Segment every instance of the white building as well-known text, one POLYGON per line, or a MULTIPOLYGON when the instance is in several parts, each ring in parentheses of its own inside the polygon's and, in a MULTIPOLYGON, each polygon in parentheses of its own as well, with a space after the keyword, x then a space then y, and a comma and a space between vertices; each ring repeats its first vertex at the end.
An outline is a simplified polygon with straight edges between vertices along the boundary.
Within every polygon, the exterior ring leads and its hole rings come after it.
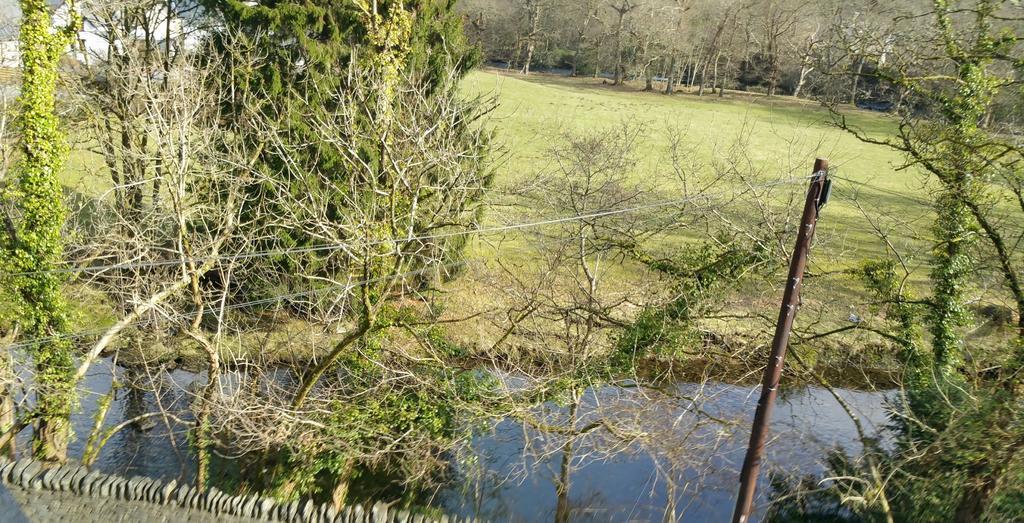
POLYGON ((0 68, 14 68, 20 63, 18 49, 18 27, 17 20, 18 12, 15 0, 0 0, 0 68))
POLYGON ((0 41, 0 69, 14 68, 18 67, 20 60, 20 55, 18 49, 18 44, 17 39, 13 40, 4 39, 0 41))
MULTIPOLYGON (((87 9, 84 13, 84 26, 69 56, 83 63, 101 63, 107 58, 108 45, 125 45, 125 40, 145 38, 144 33, 140 28, 135 35, 113 35, 108 33, 97 24, 92 22, 95 18, 87 9)), ((20 64, 18 33, 20 13, 16 0, 0 0, 0 68, 17 68, 20 64)), ((194 45, 199 37, 187 34, 181 19, 173 16, 170 20, 170 34, 172 42, 183 42, 186 47, 194 45)), ((162 9, 155 8, 158 12, 147 18, 155 21, 149 32, 153 35, 158 35, 159 47, 163 47, 164 37, 167 33, 167 17, 162 9)), ((69 9, 63 0, 50 0, 54 28, 67 24, 69 9)))

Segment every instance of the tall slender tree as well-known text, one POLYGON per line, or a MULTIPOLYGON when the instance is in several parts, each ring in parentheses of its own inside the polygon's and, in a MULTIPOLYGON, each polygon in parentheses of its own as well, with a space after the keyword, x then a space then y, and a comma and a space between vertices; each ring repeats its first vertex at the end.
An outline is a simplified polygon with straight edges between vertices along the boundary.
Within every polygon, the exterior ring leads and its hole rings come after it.
POLYGON ((54 29, 50 8, 45 0, 21 0, 22 22, 20 33, 22 80, 20 103, 21 157, 15 168, 15 183, 4 188, 5 206, 13 211, 6 218, 7 234, 2 236, 3 266, 8 275, 4 282, 18 308, 16 320, 23 338, 28 340, 29 351, 36 369, 37 401, 34 417, 35 426, 33 452, 37 458, 49 461, 65 460, 70 431, 70 415, 74 400, 74 375, 72 345, 64 335, 70 330, 69 313, 62 293, 63 277, 53 271, 63 260, 64 243, 61 234, 66 212, 59 175, 64 166, 68 151, 55 109, 59 60, 76 39, 82 22, 73 2, 67 2, 69 18, 65 26, 54 29))
POLYGON ((525 0, 525 7, 527 12, 528 28, 529 33, 525 36, 526 48, 526 56, 521 73, 528 76, 532 64, 538 38, 540 31, 540 24, 544 6, 543 0, 525 0))
POLYGON ((623 82, 625 73, 625 67, 623 63, 624 58, 623 56, 625 44, 624 38, 626 31, 626 17, 633 11, 639 7, 639 4, 630 0, 622 0, 620 3, 611 5, 617 16, 614 34, 615 50, 615 65, 613 85, 619 85, 623 82))

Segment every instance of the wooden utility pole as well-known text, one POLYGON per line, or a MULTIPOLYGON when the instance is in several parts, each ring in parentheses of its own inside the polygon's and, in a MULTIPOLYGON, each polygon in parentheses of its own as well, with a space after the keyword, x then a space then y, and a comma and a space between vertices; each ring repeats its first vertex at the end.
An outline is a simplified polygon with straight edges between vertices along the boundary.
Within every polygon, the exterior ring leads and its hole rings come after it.
POLYGON ((761 393, 754 419, 749 444, 741 472, 740 486, 732 523, 747 523, 749 519, 769 426, 771 411, 775 402, 781 377, 788 342, 800 299, 799 295, 803 276, 820 209, 827 201, 830 183, 828 179, 828 160, 817 159, 814 166, 814 172, 806 199, 797 240, 790 266, 789 273, 769 358, 764 374, 761 393))

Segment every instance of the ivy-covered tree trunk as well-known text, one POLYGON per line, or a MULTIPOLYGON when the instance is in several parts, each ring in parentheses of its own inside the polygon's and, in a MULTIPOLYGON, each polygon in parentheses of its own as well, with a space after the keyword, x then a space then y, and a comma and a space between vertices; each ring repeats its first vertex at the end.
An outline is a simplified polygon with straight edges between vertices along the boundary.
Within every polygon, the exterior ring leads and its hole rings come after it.
POLYGON ((966 293, 973 264, 968 251, 973 243, 973 223, 962 200, 958 199, 957 193, 963 190, 962 183, 951 180, 936 202, 938 217, 933 230, 942 241, 935 248, 936 262, 931 274, 934 285, 933 308, 931 318, 934 359, 938 376, 948 380, 956 376, 962 363, 961 331, 966 323, 966 293))
POLYGON ((68 2, 71 19, 68 26, 52 31, 50 10, 45 0, 21 0, 22 21, 20 40, 23 78, 20 97, 21 157, 15 170, 16 178, 4 195, 16 213, 9 219, 3 251, 5 270, 14 275, 8 279, 9 290, 18 308, 16 317, 23 339, 30 342, 29 351, 36 368, 36 393, 34 454, 39 460, 60 461, 65 459, 70 430, 69 418, 74 399, 74 365, 70 340, 61 336, 69 331, 68 311, 62 293, 63 276, 50 272, 64 259, 61 231, 66 214, 59 177, 68 151, 55 112, 58 61, 77 35, 80 20, 72 3, 68 2))
MULTIPOLYGON (((985 170, 983 156, 979 153, 985 138, 977 126, 993 99, 995 83, 987 71, 989 60, 960 48, 951 32, 948 12, 944 10, 941 2, 937 2, 938 22, 945 38, 950 56, 956 63, 960 82, 958 91, 947 99, 941 108, 943 120, 947 123, 944 140, 936 147, 937 159, 930 161, 931 169, 941 184, 942 189, 935 205, 937 216, 934 229, 939 241, 935 247, 936 262, 931 274, 934 287, 931 328, 935 369, 941 380, 940 387, 958 391, 961 380, 960 368, 963 364, 963 327, 968 323, 967 292, 975 265, 971 251, 978 236, 977 224, 968 205, 978 199, 981 191, 977 179, 985 170)), ((942 427, 946 423, 945 415, 937 410, 938 419, 928 420, 942 427)))

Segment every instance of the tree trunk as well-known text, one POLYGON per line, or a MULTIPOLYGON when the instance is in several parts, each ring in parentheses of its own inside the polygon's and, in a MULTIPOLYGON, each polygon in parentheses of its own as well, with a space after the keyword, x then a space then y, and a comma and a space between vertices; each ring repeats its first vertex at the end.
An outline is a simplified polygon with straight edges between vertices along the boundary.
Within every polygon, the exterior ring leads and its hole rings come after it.
POLYGON ((531 66, 536 44, 536 39, 539 29, 541 10, 541 4, 540 0, 531 0, 529 12, 530 34, 528 35, 527 44, 526 59, 521 73, 527 76, 530 72, 531 66))
POLYGON ((506 66, 506 70, 510 71, 517 67, 522 48, 522 37, 517 37, 517 38, 508 62, 506 66))
POLYGON ((955 523, 979 523, 987 508, 990 502, 996 486, 996 481, 990 478, 977 485, 969 485, 964 491, 956 511, 954 518, 955 523))
MULTIPOLYGON (((562 448, 559 478, 556 482, 556 493, 557 501, 555 519, 555 523, 567 523, 570 521, 571 511, 569 500, 569 496, 571 473, 571 467, 573 448, 573 440, 570 434, 562 448)), ((577 391, 572 391, 573 398, 569 414, 569 428, 573 431, 575 431, 577 419, 577 414, 580 400, 577 391)))
POLYGON ((204 491, 210 478, 209 470, 210 452, 212 436, 209 422, 210 406, 219 383, 219 355, 214 347, 206 345, 207 359, 207 370, 208 380, 199 400, 199 404, 196 409, 195 420, 197 462, 196 484, 199 491, 204 491))
POLYGON ((70 441, 70 423, 68 419, 62 416, 38 419, 34 426, 33 456, 37 459, 43 461, 64 463, 67 458, 67 448, 70 441))
MULTIPOLYGON (((173 9, 172 0, 166 0, 165 11, 166 16, 165 23, 163 59, 163 72, 162 87, 165 93, 169 88, 169 79, 171 75, 171 24, 173 16, 173 9)), ((163 159, 163 152, 158 152, 155 162, 155 175, 152 190, 152 195, 151 200, 153 209, 159 208, 160 202, 161 183, 164 176, 163 159)), ((161 125, 158 132, 158 144, 165 145, 166 141, 162 135, 163 128, 161 125)))
POLYGON ((794 90, 793 97, 798 98, 805 84, 807 77, 814 69, 813 62, 813 58, 817 41, 818 29, 807 38, 801 62, 801 68, 798 82, 794 90))
POLYGON ((794 90, 793 97, 798 99, 806 81, 806 79, 810 72, 813 71, 813 67, 803 66, 801 69, 799 77, 798 82, 794 90))
POLYGON ((698 96, 702 96, 704 95, 707 79, 707 72, 709 64, 706 60, 701 69, 699 89, 698 90, 698 96))
POLYGON ((615 64, 613 85, 620 85, 623 81, 624 72, 623 69, 622 44, 622 35, 624 23, 624 13, 620 11, 615 41, 615 64))
POLYGON ((59 59, 77 38, 82 20, 72 4, 66 26, 54 28, 49 5, 45 0, 20 0, 22 16, 20 31, 21 77, 19 125, 22 131, 19 141, 20 157, 15 168, 18 197, 14 203, 20 216, 10 232, 18 241, 13 245, 4 242, 6 264, 4 270, 13 273, 25 271, 33 274, 12 279, 12 290, 23 304, 15 313, 25 339, 35 340, 28 349, 36 371, 34 457, 46 461, 65 461, 70 437, 70 414, 76 397, 73 346, 65 335, 71 330, 63 290, 64 276, 50 272, 64 263, 64 242, 61 233, 66 213, 59 176, 66 163, 65 138, 55 109, 59 59))
POLYGON ((778 56, 771 55, 769 62, 769 82, 767 95, 770 97, 775 96, 780 74, 778 60, 778 56))
POLYGON ((348 495, 353 467, 352 463, 348 461, 336 480, 336 484, 331 493, 331 500, 337 513, 341 513, 345 505, 348 495))
POLYGON ((583 49, 587 41, 587 33, 589 26, 589 24, 593 17, 591 15, 591 5, 588 5, 584 14, 585 18, 582 23, 577 32, 577 40, 573 58, 570 76, 574 77, 577 76, 579 68, 579 63, 582 55, 583 49))
MULTIPOLYGON (((982 521, 988 510, 1001 478, 1007 473, 1008 466, 1016 460, 1016 455, 1024 444, 1024 440, 1018 436, 1014 441, 1010 441, 1002 451, 990 452, 982 460, 982 464, 969 467, 975 469, 968 472, 968 483, 958 504, 954 517, 955 523, 977 523, 982 521)), ((1009 426, 1016 415, 1006 406, 1015 404, 1016 394, 1000 399, 1001 404, 991 419, 993 426, 1009 426)))
POLYGON ((522 75, 529 75, 530 73, 535 44, 531 39, 527 44, 526 58, 524 64, 522 71, 522 75))
POLYGON ((714 62, 713 75, 713 79, 711 88, 713 93, 720 83, 719 74, 719 63, 721 56, 720 50, 716 55, 714 62))
MULTIPOLYGON (((16 406, 14 400, 14 385, 16 381, 12 358, 12 354, 9 352, 0 356, 0 404, 0 435, 5 435, 10 431, 15 431, 16 415, 16 406)), ((16 438, 12 436, 0 447, 0 456, 5 456, 13 460, 16 456, 16 438)))
POLYGON ((669 95, 674 93, 675 88, 676 76, 677 60, 674 54, 670 59, 668 70, 667 84, 664 92, 669 95))
POLYGON ((556 485, 556 493, 557 501, 555 519, 555 523, 567 523, 570 521, 571 509, 569 502, 570 474, 570 470, 572 451, 572 441, 570 438, 562 448, 562 455, 560 467, 560 475, 556 485))
POLYGON ((582 42, 583 41, 579 42, 575 51, 571 67, 570 76, 572 77, 576 77, 578 73, 580 59, 581 55, 582 47, 582 42))
POLYGON ((703 96, 707 80, 707 74, 709 65, 710 57, 714 55, 714 73, 717 81, 717 73, 718 63, 721 53, 721 48, 720 41, 725 28, 729 20, 729 15, 725 15, 721 20, 717 26, 707 51, 708 60, 703 65, 701 75, 701 81, 698 95, 703 96))
MULTIPOLYGON (((720 98, 725 96, 724 95, 725 78, 722 79, 719 85, 718 95, 720 98)), ((727 55, 727 59, 725 67, 726 74, 730 70, 731 62, 731 57, 727 55)))
POLYGON ((858 58, 858 63, 857 67, 856 72, 853 76, 853 78, 850 95, 850 103, 856 107, 857 102, 858 88, 860 75, 862 74, 864 62, 863 58, 858 58))

